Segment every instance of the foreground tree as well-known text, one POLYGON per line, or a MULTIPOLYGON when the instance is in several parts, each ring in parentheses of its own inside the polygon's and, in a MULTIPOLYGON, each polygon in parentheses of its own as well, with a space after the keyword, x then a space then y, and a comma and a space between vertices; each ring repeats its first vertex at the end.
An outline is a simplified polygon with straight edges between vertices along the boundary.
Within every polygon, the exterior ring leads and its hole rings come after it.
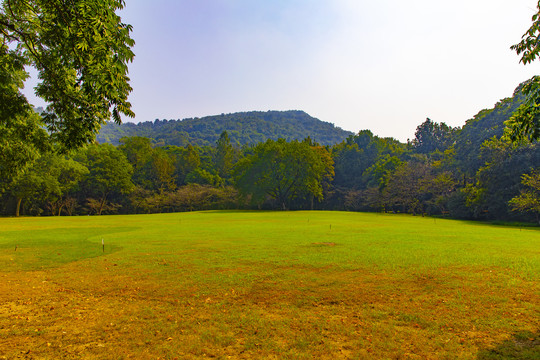
POLYGON ((28 76, 24 69, 25 62, 23 56, 15 53, 10 56, 10 52, 5 45, 0 47, 0 193, 8 187, 12 180, 26 169, 38 158, 40 154, 48 149, 48 134, 42 127, 40 116, 32 110, 26 99, 19 91, 23 86, 25 81, 28 76))
POLYGON ((129 83, 127 63, 133 60, 134 55, 130 48, 135 44, 130 37, 132 26, 122 23, 116 12, 124 7, 124 0, 75 0, 67 2, 63 0, 2 0, 0 6, 0 97, 12 97, 15 91, 16 101, 9 112, 0 111, 0 120, 7 128, 17 127, 17 118, 28 111, 28 101, 21 93, 22 83, 5 76, 5 70, 16 69, 19 80, 28 77, 24 66, 31 66, 37 70, 40 82, 35 89, 36 94, 49 104, 43 118, 52 139, 68 148, 77 147, 94 139, 102 124, 111 117, 119 124, 121 115, 134 116, 127 98, 132 89, 129 83))
MULTIPOLYGON (((13 118, 10 124, 8 124, 0 118, 0 194, 12 186, 14 181, 24 173, 40 156, 43 153, 50 149, 47 143, 48 136, 46 132, 42 129, 40 120, 38 115, 29 110, 26 114, 22 114, 13 118)), ((3 107, 0 100, 0 108, 3 107)))
MULTIPOLYGON (((525 103, 521 105, 513 115, 507 122, 507 135, 512 141, 519 142, 529 140, 531 141, 540 139, 540 76, 535 76, 523 86, 523 92, 526 97, 525 103)), ((520 62, 526 65, 536 60, 540 54, 540 0, 537 5, 538 12, 532 16, 532 25, 522 37, 522 41, 510 47, 521 57, 520 62)))

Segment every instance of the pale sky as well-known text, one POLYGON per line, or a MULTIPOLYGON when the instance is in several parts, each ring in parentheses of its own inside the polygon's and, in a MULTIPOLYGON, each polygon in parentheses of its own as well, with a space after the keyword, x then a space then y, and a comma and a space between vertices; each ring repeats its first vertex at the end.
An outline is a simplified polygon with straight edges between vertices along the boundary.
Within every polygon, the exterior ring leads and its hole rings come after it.
POLYGON ((482 109, 493 107, 496 102, 511 95, 519 83, 540 72, 540 62, 525 66, 519 63, 519 57, 508 47, 518 42, 531 23, 531 17, 536 11, 536 0, 247 0, 127 0, 122 16, 124 22, 133 24, 136 58, 130 66, 131 83, 134 89, 130 97, 136 115, 135 122, 194 117, 252 110, 302 110, 319 119, 354 132, 369 128, 375 135, 393 137, 403 141, 414 137, 415 128, 427 118, 460 127, 482 109))

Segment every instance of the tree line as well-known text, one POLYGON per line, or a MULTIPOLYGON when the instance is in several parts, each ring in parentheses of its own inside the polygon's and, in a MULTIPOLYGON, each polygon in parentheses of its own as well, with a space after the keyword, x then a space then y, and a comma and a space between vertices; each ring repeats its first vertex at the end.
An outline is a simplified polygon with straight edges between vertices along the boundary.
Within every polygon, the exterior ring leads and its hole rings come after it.
MULTIPOLYGON (((125 5, 125 0, 77 0, 67 4, 59 0, 0 0, 0 211, 4 214, 55 215, 134 213, 240 208, 275 209, 335 209, 400 212, 451 216, 457 218, 519 220, 537 220, 540 209, 539 191, 540 75, 519 86, 514 97, 502 100, 492 109, 483 110, 458 129, 428 119, 418 127, 413 140, 403 143, 391 138, 380 138, 365 129, 337 144, 319 144, 309 138, 302 140, 249 138, 254 144, 239 146, 231 142, 226 130, 214 144, 169 143, 139 136, 124 137, 118 146, 96 143, 95 139, 102 125, 111 118, 120 125, 122 116, 134 117, 128 98, 131 89, 127 65, 134 57, 131 25, 123 23, 118 13, 125 5), (21 91, 28 76, 28 68, 34 68, 40 81, 34 91, 49 105, 38 115, 21 91)), ((536 60, 540 53, 540 0, 532 24, 519 43, 511 47, 520 57, 524 65, 536 60)), ((199 132, 205 130, 202 123, 185 122, 199 132)), ((181 132, 172 137, 184 141, 181 132)), ((261 127, 253 122, 256 132, 261 127)))
POLYGON ((370 130, 364 130, 333 146, 323 146, 308 138, 302 141, 279 139, 241 146, 231 141, 225 130, 213 146, 184 146, 166 145, 151 138, 135 136, 122 138, 118 146, 96 143, 68 153, 46 152, 40 156, 24 171, 1 181, 1 212, 5 215, 70 215, 147 213, 221 209, 311 209, 390 212, 446 216, 454 218, 517 221, 535 221, 540 213, 540 147, 537 142, 517 143, 506 139, 505 123, 522 103, 521 84, 513 97, 501 100, 493 109, 483 110, 461 128, 455 128, 427 119, 417 127, 414 139, 404 143, 392 138, 377 137, 370 130))

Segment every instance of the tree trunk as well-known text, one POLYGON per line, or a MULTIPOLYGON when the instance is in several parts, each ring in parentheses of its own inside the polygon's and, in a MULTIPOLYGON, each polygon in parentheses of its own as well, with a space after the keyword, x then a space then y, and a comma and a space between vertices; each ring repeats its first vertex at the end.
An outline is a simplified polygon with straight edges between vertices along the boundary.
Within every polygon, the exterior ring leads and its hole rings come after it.
POLYGON ((105 196, 100 203, 100 205, 98 211, 98 215, 101 215, 106 199, 105 200, 105 196))
POLYGON ((20 210, 22 202, 22 198, 17 197, 17 201, 16 208, 15 216, 18 217, 20 216, 20 210))
POLYGON ((102 197, 100 203, 98 214, 99 215, 101 215, 106 203, 108 194, 108 190, 107 192, 104 192, 102 197))

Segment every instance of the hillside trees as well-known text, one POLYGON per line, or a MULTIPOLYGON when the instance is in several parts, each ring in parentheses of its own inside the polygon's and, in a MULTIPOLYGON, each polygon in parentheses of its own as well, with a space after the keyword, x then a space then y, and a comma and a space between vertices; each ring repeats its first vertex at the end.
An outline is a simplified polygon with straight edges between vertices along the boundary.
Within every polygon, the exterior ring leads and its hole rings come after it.
POLYGON ((201 118, 192 118, 173 120, 159 120, 136 123, 127 122, 120 125, 110 122, 104 125, 97 139, 101 142, 107 142, 117 145, 120 138, 126 136, 143 136, 155 139, 155 143, 182 147, 191 146, 214 146, 225 130, 231 143, 241 145, 253 145, 271 139, 276 140, 283 138, 289 141, 294 140, 300 141, 308 137, 325 146, 331 146, 342 141, 352 133, 339 128, 330 123, 319 120, 302 111, 252 111, 238 113, 214 115, 201 118))
POLYGON ((474 183, 477 171, 484 165, 485 161, 482 157, 481 149, 485 141, 503 136, 505 131, 505 123, 522 103, 522 84, 515 89, 513 97, 500 100, 492 109, 484 109, 480 111, 472 118, 467 121, 460 131, 456 134, 454 146, 452 150, 452 164, 450 164, 457 176, 463 177, 464 182, 474 183))
POLYGON ((25 65, 33 67, 37 70, 40 81, 35 89, 36 93, 48 103, 47 110, 43 117, 52 141, 57 142, 68 148, 77 147, 92 140, 104 122, 112 117, 116 122, 120 122, 120 115, 133 116, 131 105, 127 100, 130 90, 127 64, 135 57, 131 49, 135 42, 130 38, 131 26, 123 23, 116 12, 124 7, 124 0, 78 0, 67 2, 60 0, 3 0, 0 5, 0 73, 0 86, 4 91, 9 88, 8 92, 1 95, 16 98, 12 111, 0 113, 3 126, 11 129, 17 126, 17 117, 24 116, 30 105, 20 91, 22 84, 20 80, 27 76, 25 65), (11 68, 16 70, 17 80, 5 75, 11 68))
POLYGON ((477 171, 476 182, 470 184, 464 189, 467 193, 469 206, 473 210, 476 217, 493 219, 510 218, 516 217, 516 213, 511 213, 508 205, 510 200, 519 194, 522 175, 529 173, 540 165, 540 147, 538 143, 519 146, 499 139, 492 139, 484 143, 481 152, 481 156, 485 164, 477 171))

